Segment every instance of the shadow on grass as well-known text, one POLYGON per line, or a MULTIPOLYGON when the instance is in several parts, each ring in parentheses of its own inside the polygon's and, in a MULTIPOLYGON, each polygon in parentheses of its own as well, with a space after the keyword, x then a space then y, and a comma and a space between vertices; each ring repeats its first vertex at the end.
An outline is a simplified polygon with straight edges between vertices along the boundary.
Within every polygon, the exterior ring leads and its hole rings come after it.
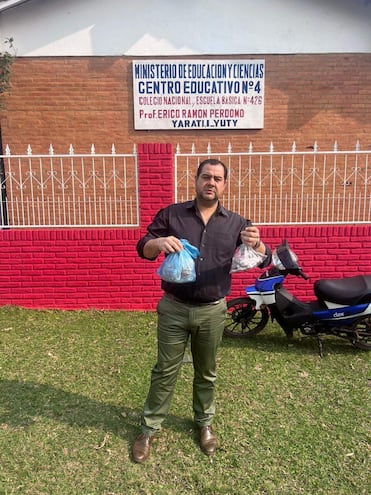
MULTIPOLYGON (((13 427, 30 427, 36 422, 38 417, 42 417, 80 427, 99 428, 132 442, 139 432, 140 410, 131 408, 125 405, 121 406, 97 401, 79 394, 65 391, 46 384, 28 381, 8 380, 0 380, 0 394, 2 405, 0 412, 0 423, 13 427)), ((190 421, 170 415, 167 419, 167 427, 179 431, 189 430, 190 421)))

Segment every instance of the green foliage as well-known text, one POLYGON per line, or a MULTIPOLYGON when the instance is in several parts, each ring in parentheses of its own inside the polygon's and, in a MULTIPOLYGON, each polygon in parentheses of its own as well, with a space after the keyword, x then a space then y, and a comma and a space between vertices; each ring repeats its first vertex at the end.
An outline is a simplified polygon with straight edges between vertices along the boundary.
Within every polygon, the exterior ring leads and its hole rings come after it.
POLYGON ((10 88, 10 84, 11 66, 13 62, 14 56, 14 51, 13 38, 7 38, 3 43, 7 44, 11 52, 7 50, 0 52, 0 97, 5 94, 9 92, 10 88))
POLYGON ((320 360, 315 341, 297 336, 290 343, 278 328, 271 326, 253 339, 243 340, 224 339, 218 356, 217 412, 215 427, 220 443, 218 453, 210 459, 200 452, 192 422, 192 365, 186 362, 182 367, 169 416, 146 464, 137 466, 130 459, 131 446, 139 430, 140 415, 149 382, 150 370, 156 359, 156 318, 155 313, 79 311, 74 312, 26 310, 12 307, 1 307, 0 315, 0 493, 6 495, 20 494, 31 495, 184 495, 360 495, 369 493, 370 404, 368 379, 370 375, 369 355, 338 339, 328 337, 324 343, 324 358, 320 360))

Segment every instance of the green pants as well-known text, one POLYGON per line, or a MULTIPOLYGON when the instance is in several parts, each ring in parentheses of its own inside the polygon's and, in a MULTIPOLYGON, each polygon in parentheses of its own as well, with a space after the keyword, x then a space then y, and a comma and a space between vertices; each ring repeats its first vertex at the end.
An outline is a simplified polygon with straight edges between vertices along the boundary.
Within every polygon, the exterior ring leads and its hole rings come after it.
POLYGON ((169 409, 177 378, 183 359, 189 337, 191 338, 191 349, 194 369, 193 392, 193 406, 195 425, 202 426, 211 424, 215 412, 214 395, 214 385, 216 377, 216 355, 223 333, 226 311, 226 302, 223 300, 217 304, 203 305, 198 306, 181 303, 168 298, 165 294, 159 302, 157 307, 158 319, 157 333, 158 341, 158 353, 156 365, 152 369, 150 387, 144 407, 142 418, 142 432, 149 434, 154 434, 159 431, 169 409))

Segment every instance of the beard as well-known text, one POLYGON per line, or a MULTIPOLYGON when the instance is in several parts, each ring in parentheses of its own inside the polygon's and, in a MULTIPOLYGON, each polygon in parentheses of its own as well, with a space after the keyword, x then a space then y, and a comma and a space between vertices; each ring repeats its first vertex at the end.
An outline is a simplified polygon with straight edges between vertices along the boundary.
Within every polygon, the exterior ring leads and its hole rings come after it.
POLYGON ((219 201, 219 198, 216 190, 214 189, 213 189, 206 188, 202 190, 197 192, 197 199, 202 202, 207 204, 207 203, 211 204, 215 203, 219 201))

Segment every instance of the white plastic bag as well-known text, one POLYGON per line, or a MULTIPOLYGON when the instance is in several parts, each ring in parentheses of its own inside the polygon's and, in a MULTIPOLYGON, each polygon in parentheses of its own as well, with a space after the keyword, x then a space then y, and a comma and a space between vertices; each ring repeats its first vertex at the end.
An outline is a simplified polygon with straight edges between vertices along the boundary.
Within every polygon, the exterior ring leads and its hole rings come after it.
POLYGON ((251 247, 241 244, 236 250, 234 255, 232 259, 232 263, 230 273, 239 272, 247 270, 255 267, 259 265, 266 259, 266 255, 260 253, 256 251, 251 247))

